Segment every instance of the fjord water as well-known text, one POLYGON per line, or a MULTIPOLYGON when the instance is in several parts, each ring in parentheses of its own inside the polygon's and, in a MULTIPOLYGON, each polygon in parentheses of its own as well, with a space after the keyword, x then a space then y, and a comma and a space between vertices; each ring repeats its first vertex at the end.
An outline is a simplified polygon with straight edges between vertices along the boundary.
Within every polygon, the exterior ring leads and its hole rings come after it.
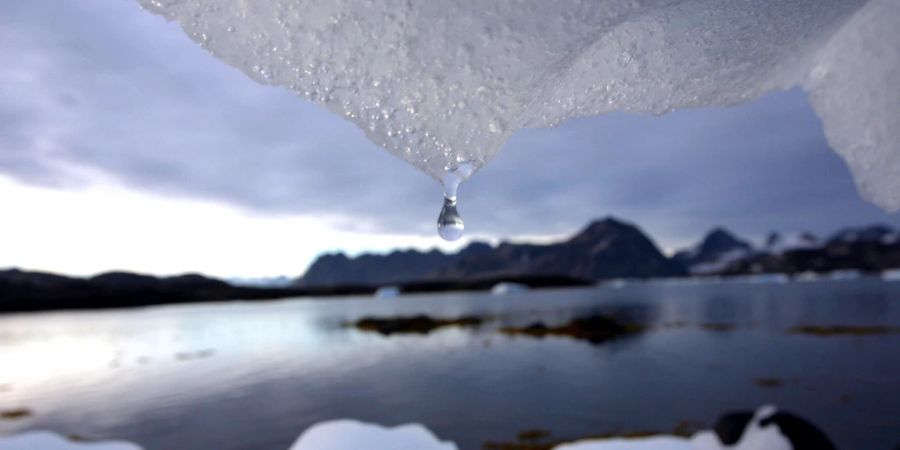
POLYGON ((482 294, 452 294, 381 299, 358 298, 186 305, 124 310, 7 315, 0 318, 0 410, 27 408, 33 415, 17 420, 0 420, 0 434, 38 427, 87 438, 115 437, 135 441, 149 450, 284 450, 305 428, 317 422, 337 418, 353 418, 386 425, 419 422, 464 449, 480 449, 485 441, 513 440, 518 432, 541 427, 562 440, 613 432, 668 431, 684 420, 707 426, 722 412, 773 403, 802 415, 823 428, 842 449, 895 449, 900 441, 900 334, 820 336, 787 332, 797 325, 900 326, 900 283, 871 280, 772 284, 726 283, 699 285, 646 284, 592 289, 553 290, 501 296, 482 294), (556 323, 599 312, 610 312, 646 323, 650 328, 637 335, 597 345, 562 337, 539 339, 498 334, 498 327, 542 321, 556 323), (437 317, 486 316, 489 321, 474 329, 446 328, 427 335, 381 336, 342 326, 361 316, 405 316, 421 313, 437 317))

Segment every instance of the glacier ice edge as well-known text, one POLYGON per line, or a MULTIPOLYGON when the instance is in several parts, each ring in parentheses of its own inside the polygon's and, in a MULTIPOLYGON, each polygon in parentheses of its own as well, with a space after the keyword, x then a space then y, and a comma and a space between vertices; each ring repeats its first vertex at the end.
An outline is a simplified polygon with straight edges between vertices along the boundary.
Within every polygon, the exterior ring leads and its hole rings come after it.
POLYGON ((900 52, 900 2, 892 0, 742 0, 728 3, 714 0, 625 0, 544 2, 540 0, 481 2, 454 0, 410 2, 392 0, 139 0, 144 7, 180 24, 186 33, 217 57, 263 83, 286 87, 357 124, 370 140, 438 180, 463 161, 474 164, 473 173, 490 160, 513 132, 524 127, 549 127, 570 118, 616 111, 659 114, 681 108, 730 105, 750 100, 770 91, 802 85, 822 120, 828 142, 849 165, 862 196, 890 212, 900 209, 900 52))

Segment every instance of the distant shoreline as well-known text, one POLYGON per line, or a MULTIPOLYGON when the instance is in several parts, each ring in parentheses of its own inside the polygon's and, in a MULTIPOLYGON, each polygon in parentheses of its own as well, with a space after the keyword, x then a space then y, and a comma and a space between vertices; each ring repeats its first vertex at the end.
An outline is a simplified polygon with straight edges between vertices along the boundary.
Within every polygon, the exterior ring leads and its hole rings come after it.
MULTIPOLYGON (((379 290, 385 286, 363 285, 346 285, 303 287, 257 287, 235 286, 221 280, 194 274, 162 278, 125 272, 112 272, 89 278, 79 278, 41 272, 8 269, 0 271, 0 314, 7 313, 73 310, 115 309, 177 304, 196 304, 213 302, 280 300, 294 298, 321 298, 355 296, 377 297, 379 290)), ((782 283, 792 281, 864 279, 900 279, 893 270, 884 274, 842 271, 833 273, 788 275, 779 273, 768 273, 751 275, 667 277, 663 278, 635 278, 592 281, 562 276, 528 276, 449 280, 433 280, 405 283, 389 286, 396 294, 420 294, 450 292, 489 292, 499 285, 518 285, 524 290, 600 286, 619 287, 635 283, 656 282, 673 285, 685 285, 713 282, 782 283)))
MULTIPOLYGON (((54 310, 82 310, 139 307, 156 305, 229 301, 273 300, 300 297, 334 297, 356 295, 373 295, 383 286, 365 285, 346 285, 303 287, 249 287, 232 285, 224 281, 194 274, 171 277, 156 277, 125 272, 111 272, 88 278, 77 278, 47 273, 12 269, 0 271, 0 313, 49 311, 54 310)), ((562 276, 538 276, 534 277, 506 277, 494 279, 444 280, 413 282, 397 285, 399 294, 461 291, 487 291, 499 283, 508 282, 519 284, 531 289, 566 287, 591 286, 593 282, 562 276)))

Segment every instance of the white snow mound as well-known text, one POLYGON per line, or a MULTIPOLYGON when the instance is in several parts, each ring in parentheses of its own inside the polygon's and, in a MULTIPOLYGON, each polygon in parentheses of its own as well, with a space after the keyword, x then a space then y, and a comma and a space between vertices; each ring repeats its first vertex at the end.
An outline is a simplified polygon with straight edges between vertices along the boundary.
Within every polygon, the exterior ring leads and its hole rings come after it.
POLYGON ((491 159, 512 133, 524 127, 548 127, 575 116, 596 115, 616 110, 660 114, 679 108, 727 105, 751 100, 766 92, 801 85, 809 92, 812 105, 822 118, 830 145, 847 161, 864 196, 888 210, 900 209, 900 4, 895 0, 594 0, 433 0, 416 2, 394 0, 139 0, 144 7, 179 23, 192 39, 259 82, 287 87, 358 124, 369 139, 439 180, 463 162, 476 170, 491 159))
POLYGON ((724 445, 713 431, 701 431, 688 438, 684 438, 673 436, 658 436, 632 439, 627 438, 583 440, 573 443, 559 445, 552 450, 794 450, 790 441, 775 425, 761 426, 760 421, 774 414, 777 410, 774 406, 764 406, 757 409, 753 418, 744 430, 740 439, 732 445, 724 445))
POLYGON ((314 425, 305 431, 289 450, 357 450, 364 449, 381 450, 457 450, 457 446, 452 443, 439 441, 432 433, 423 426, 418 424, 410 424, 392 428, 388 428, 352 420, 335 420, 314 425))
POLYGON ((32 431, 12 436, 0 438, 0 450, 141 450, 140 446, 131 443, 114 441, 104 442, 74 442, 55 433, 47 431, 32 431))
MULTIPOLYGON (((451 442, 441 441, 425 427, 419 424, 409 424, 391 428, 350 420, 334 420, 316 424, 306 430, 288 450, 458 450, 457 446, 451 442)), ((553 450, 792 450, 791 442, 776 425, 761 426, 761 422, 777 412, 775 406, 764 406, 757 409, 753 418, 747 425, 738 441, 730 446, 722 444, 713 431, 701 431, 688 438, 673 436, 657 436, 641 438, 592 439, 557 445, 553 450)), ((74 443, 52 432, 38 431, 0 438, 0 450, 142 450, 137 445, 123 442, 89 443, 74 443)))
MULTIPOLYGON (((304 432, 290 450, 457 450, 456 444, 440 441, 423 426, 416 424, 390 428, 349 420, 336 420, 315 425, 304 432)), ((792 450, 791 443, 775 425, 761 426, 761 421, 778 411, 772 405, 758 408, 739 441, 730 446, 723 445, 713 431, 702 431, 689 438, 670 436, 657 436, 642 438, 591 439, 558 445, 553 450, 792 450)))

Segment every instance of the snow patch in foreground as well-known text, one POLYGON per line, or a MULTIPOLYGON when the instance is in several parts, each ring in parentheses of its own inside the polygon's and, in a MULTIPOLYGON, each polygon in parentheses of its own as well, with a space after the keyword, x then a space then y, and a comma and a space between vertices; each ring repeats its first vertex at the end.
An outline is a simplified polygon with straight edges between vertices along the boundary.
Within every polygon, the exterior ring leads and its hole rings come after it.
POLYGON ((377 450, 457 450, 455 443, 439 441, 428 429, 418 424, 408 424, 392 428, 388 428, 352 420, 338 420, 317 424, 306 430, 289 450, 358 450, 362 449, 377 450))
POLYGON ((802 86, 822 121, 829 144, 847 161, 864 196, 888 210, 900 209, 900 29, 900 0, 763 0, 741 1, 702 0, 508 1, 432 0, 414 2, 395 0, 138 0, 146 9, 178 22, 187 35, 219 58, 261 83, 286 87, 355 123, 374 142, 438 180, 462 166, 473 169, 459 176, 465 178, 489 161, 517 129, 553 126, 569 118, 618 111, 659 114, 682 108, 731 105, 751 100, 767 92, 802 86))
MULTIPOLYGON (((368 450, 457 450, 456 444, 440 441, 422 425, 406 425, 390 428, 349 420, 339 420, 314 425, 303 434, 290 450, 358 450, 364 448, 368 450)), ((708 431, 699 432, 690 438, 670 436, 659 436, 644 438, 593 439, 559 445, 553 450, 792 450, 791 442, 780 431, 779 427, 771 424, 763 427, 760 422, 778 412, 775 407, 765 406, 758 409, 744 430, 740 440, 729 446, 723 445, 714 432, 708 431)))
MULTIPOLYGON (((702 431, 689 438, 664 435, 644 438, 591 439, 558 445, 552 450, 796 450, 789 439, 776 422, 770 423, 778 411, 775 406, 764 406, 757 409, 750 420, 743 427, 733 443, 725 446, 714 431, 702 431)), ((459 450, 453 442, 441 441, 424 426, 417 424, 408 424, 391 428, 352 420, 334 420, 313 425, 302 434, 288 450, 459 450)), ((73 442, 51 432, 39 431, 0 438, 0 450, 142 450, 137 445, 123 442, 111 442, 85 443, 73 442)), ((794 433, 798 435, 798 429, 796 423, 794 433)), ((813 439, 808 442, 820 442, 813 439)))
POLYGON ((780 431, 778 427, 773 425, 761 426, 760 422, 776 413, 776 408, 771 406, 763 406, 756 411, 752 420, 746 427, 740 440, 732 445, 723 445, 714 432, 708 431, 699 432, 690 438, 683 438, 671 436, 662 436, 633 439, 608 439, 588 440, 557 446, 552 450, 793 450, 792 444, 780 431))
POLYGON ((46 431, 34 431, 7 437, 0 437, 0 450, 141 450, 141 447, 131 443, 117 441, 95 442, 76 442, 52 432, 46 431))
MULTIPOLYGON (((440 441, 424 427, 420 425, 404 425, 393 429, 351 420, 338 420, 315 425, 303 434, 290 450, 358 450, 364 448, 370 450, 457 450, 456 444, 440 441)), ((740 440, 729 446, 723 445, 714 432, 708 431, 699 432, 690 438, 668 436, 628 439, 594 439, 559 445, 553 450, 792 450, 792 444, 775 425, 762 426, 760 422, 776 413, 776 408, 771 406, 763 406, 756 411, 753 418, 744 430, 740 440)))

